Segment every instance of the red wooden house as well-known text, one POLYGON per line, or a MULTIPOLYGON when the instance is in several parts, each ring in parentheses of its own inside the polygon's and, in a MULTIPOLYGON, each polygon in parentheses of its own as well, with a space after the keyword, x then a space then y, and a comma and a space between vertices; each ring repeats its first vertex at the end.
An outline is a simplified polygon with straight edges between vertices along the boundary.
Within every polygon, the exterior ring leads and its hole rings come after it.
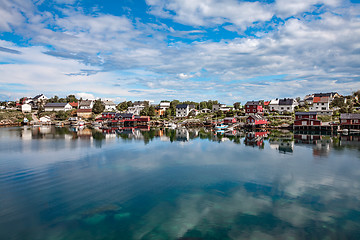
POLYGON ((258 114, 263 115, 263 107, 260 101, 248 101, 245 105, 245 114, 247 115, 251 115, 258 114))
POLYGON ((116 112, 103 112, 102 114, 102 118, 105 119, 115 119, 116 115, 116 112))
POLYGON ((297 126, 319 126, 322 124, 320 119, 319 121, 317 118, 317 112, 296 112, 295 114, 295 118, 294 125, 297 126))
POLYGON ((340 123, 341 127, 346 128, 356 129, 360 129, 360 114, 357 114, 345 113, 340 115, 340 123))
POLYGON ((261 125, 268 124, 267 118, 266 120, 263 116, 262 116, 258 114, 254 114, 256 115, 251 115, 247 117, 246 122, 249 125, 261 125))
POLYGON ((228 117, 224 118, 224 123, 227 124, 232 123, 236 123, 236 118, 234 117, 228 117))
POLYGON ((136 116, 135 119, 139 122, 150 122, 150 117, 148 116, 136 116))

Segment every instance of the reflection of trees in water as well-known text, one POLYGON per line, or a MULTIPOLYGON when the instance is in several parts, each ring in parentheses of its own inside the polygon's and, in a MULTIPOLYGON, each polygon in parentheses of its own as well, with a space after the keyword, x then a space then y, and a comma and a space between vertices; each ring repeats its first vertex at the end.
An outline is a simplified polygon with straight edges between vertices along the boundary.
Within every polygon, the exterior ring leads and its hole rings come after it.
MULTIPOLYGON (((190 141, 198 138, 204 140, 206 139, 214 142, 231 141, 236 144, 240 144, 243 138, 245 143, 250 146, 254 145, 254 139, 248 136, 249 133, 262 133, 260 132, 251 132, 237 131, 221 133, 217 133, 208 128, 179 128, 175 129, 165 128, 151 128, 147 129, 133 128, 129 128, 123 129, 119 128, 116 132, 116 136, 126 141, 133 139, 142 140, 146 145, 155 139, 159 138, 163 141, 190 141)), ((342 151, 345 149, 360 149, 360 135, 331 135, 331 133, 313 132, 307 131, 295 132, 291 131, 271 130, 266 135, 260 136, 262 141, 257 141, 260 148, 264 148, 266 139, 270 145, 278 144, 282 146, 289 146, 293 143, 296 145, 302 144, 323 146, 324 145, 337 151, 342 151)), ((59 138, 65 138, 68 136, 73 139, 77 139, 79 130, 75 127, 67 127, 41 126, 39 127, 20 128, 12 130, 21 138, 26 139, 59 138)), ((91 129, 91 137, 98 142, 105 140, 107 134, 95 129, 91 129)), ((115 129, 113 134, 115 137, 115 129)))

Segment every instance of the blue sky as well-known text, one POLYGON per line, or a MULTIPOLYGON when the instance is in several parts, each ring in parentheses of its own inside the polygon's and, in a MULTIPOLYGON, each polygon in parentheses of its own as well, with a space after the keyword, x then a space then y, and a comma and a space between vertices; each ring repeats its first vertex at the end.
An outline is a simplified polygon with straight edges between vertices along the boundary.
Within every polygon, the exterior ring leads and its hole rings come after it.
POLYGON ((360 1, 340 0, 262 0, 258 1, 216 0, 101 0, 0 0, 0 100, 9 100, 43 93, 48 96, 75 94, 80 97, 99 97, 112 99, 116 101, 145 99, 154 101, 178 99, 198 101, 216 99, 228 104, 238 101, 302 96, 315 92, 337 91, 342 94, 349 94, 360 88, 360 1))

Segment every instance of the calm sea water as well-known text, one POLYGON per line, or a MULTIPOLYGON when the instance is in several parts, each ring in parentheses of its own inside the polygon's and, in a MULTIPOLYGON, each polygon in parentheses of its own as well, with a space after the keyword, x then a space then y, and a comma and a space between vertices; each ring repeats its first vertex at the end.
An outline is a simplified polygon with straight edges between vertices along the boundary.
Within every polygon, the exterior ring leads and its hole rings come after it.
POLYGON ((136 129, 107 130, 103 133, 95 130, 84 129, 26 128, 0 128, 0 239, 197 239, 360 239, 360 136, 331 137, 312 133, 266 132, 231 133, 228 137, 201 129, 185 130, 136 129))

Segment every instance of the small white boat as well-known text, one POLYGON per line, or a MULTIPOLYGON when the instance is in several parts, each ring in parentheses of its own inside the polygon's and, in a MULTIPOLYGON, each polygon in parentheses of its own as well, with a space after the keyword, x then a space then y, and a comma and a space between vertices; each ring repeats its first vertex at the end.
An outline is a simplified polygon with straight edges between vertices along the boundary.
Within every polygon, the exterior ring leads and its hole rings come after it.
POLYGON ((55 127, 64 127, 64 123, 62 122, 57 122, 55 125, 55 127))
POLYGON ((217 130, 225 129, 229 126, 228 125, 222 124, 217 124, 217 126, 216 124, 214 128, 217 130))
POLYGON ((94 122, 93 121, 92 126, 96 128, 101 128, 102 127, 102 123, 98 122, 94 122))

